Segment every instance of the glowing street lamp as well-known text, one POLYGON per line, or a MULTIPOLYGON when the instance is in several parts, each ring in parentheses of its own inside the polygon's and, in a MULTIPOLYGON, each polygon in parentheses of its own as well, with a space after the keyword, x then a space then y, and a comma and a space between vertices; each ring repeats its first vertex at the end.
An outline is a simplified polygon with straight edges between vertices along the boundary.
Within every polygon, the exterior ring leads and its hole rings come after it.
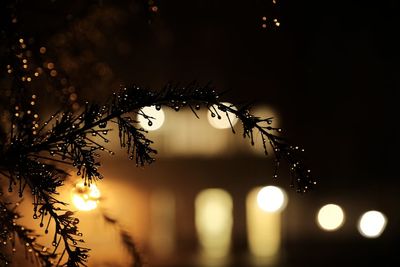
POLYGON ((285 192, 281 188, 274 186, 261 187, 255 188, 249 192, 246 202, 247 218, 247 230, 250 253, 258 259, 266 260, 266 264, 273 263, 280 250, 281 240, 281 214, 287 204, 287 197, 285 192))
POLYGON ((265 187, 264 187, 258 192, 257 197, 257 203, 258 205, 263 211, 268 212, 277 212, 282 210, 285 208, 287 203, 287 199, 286 195, 284 191, 278 187, 274 186, 267 186, 265 187))
POLYGON ((320 208, 320 209, 317 215, 317 222, 320 228, 326 231, 333 231, 337 230, 343 225, 345 217, 344 213, 341 207, 335 204, 327 204, 320 208))
POLYGON ((372 210, 371 211, 365 212, 361 217, 359 221, 358 228, 359 231, 361 235, 367 238, 376 238, 380 236, 383 232, 386 226, 387 222, 387 220, 384 214, 378 211, 372 210))

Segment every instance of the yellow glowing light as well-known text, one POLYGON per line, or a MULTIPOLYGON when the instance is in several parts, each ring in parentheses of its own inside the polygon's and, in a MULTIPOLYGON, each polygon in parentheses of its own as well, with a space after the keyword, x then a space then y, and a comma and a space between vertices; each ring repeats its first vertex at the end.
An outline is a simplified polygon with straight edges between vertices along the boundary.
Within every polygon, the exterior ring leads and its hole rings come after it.
POLYGON ((267 186, 265 187, 264 187, 258 192, 257 197, 257 202, 260 208, 265 211, 268 212, 276 212, 280 211, 284 209, 287 203, 287 199, 286 195, 284 191, 278 187, 274 186, 267 186))
POLYGON ((362 236, 369 238, 376 238, 380 236, 383 232, 386 226, 387 222, 385 215, 378 211, 376 211, 372 210, 367 212, 362 215, 359 221, 358 228, 359 231, 362 236))
POLYGON ((231 196, 225 190, 219 189, 206 189, 199 193, 195 201, 195 221, 200 243, 203 249, 203 253, 207 256, 215 258, 221 258, 225 256, 229 253, 233 220, 232 212, 233 208, 233 202, 231 196))
POLYGON ((334 231, 338 229, 343 225, 345 217, 344 213, 341 207, 337 205, 333 204, 327 204, 320 209, 317 215, 317 222, 321 229, 328 231, 334 231))
POLYGON ((74 205, 78 210, 85 211, 89 211, 95 209, 97 206, 101 195, 99 190, 95 184, 91 184, 90 186, 85 186, 83 182, 78 182, 80 183, 77 183, 72 191, 72 201, 74 205))
POLYGON ((163 124, 165 119, 165 115, 163 110, 161 108, 157 108, 154 106, 148 106, 150 107, 145 107, 141 109, 137 118, 140 124, 145 130, 152 131, 159 129, 163 124), (142 114, 144 114, 150 118, 146 119, 142 114))
MULTIPOLYGON (((229 112, 225 112, 220 110, 217 105, 213 105, 208 112, 208 115, 207 115, 209 123, 215 128, 220 129, 224 129, 231 128, 231 123, 233 127, 236 123, 237 123, 238 119, 235 115, 229 112)), ((235 110, 237 110, 237 108, 231 104, 226 102, 224 102, 220 104, 222 104, 231 108, 235 110)))
POLYGON ((258 187, 251 190, 247 196, 246 201, 247 234, 250 253, 255 256, 262 266, 271 265, 274 261, 279 252, 281 243, 281 212, 266 212, 260 205, 260 198, 268 200, 266 196, 268 191, 262 191, 263 188, 258 187))

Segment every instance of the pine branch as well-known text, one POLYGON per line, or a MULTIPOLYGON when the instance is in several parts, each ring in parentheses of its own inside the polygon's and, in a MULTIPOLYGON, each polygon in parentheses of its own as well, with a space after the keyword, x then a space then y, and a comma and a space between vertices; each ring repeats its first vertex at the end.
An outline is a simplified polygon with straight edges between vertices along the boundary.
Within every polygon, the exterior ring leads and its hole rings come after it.
MULTIPOLYGON (((220 118, 226 115, 234 134, 235 130, 230 120, 230 115, 234 115, 242 122, 244 138, 249 139, 253 146, 256 134, 261 137, 265 154, 268 146, 272 147, 276 161, 274 179, 282 161, 287 161, 292 175, 291 185, 302 193, 312 188, 315 181, 301 159, 302 149, 291 145, 279 134, 282 130, 271 126, 272 118, 259 118, 251 115, 249 104, 237 109, 221 103, 219 94, 209 85, 201 86, 193 83, 183 87, 168 85, 159 92, 152 92, 136 86, 122 89, 114 94, 110 101, 104 105, 86 104, 81 113, 74 113, 69 110, 57 112, 41 125, 34 109, 37 97, 34 93, 36 89, 32 84, 36 81, 49 85, 56 90, 60 90, 61 78, 69 83, 64 72, 57 68, 58 78, 52 78, 51 71, 55 71, 54 66, 37 71, 44 62, 43 57, 31 51, 39 51, 38 47, 28 47, 27 40, 18 28, 17 7, 18 1, 6 0, 0 9, 1 30, 0 35, 0 62, 6 62, 7 78, 9 82, 12 102, 8 103, 10 119, 9 132, 5 133, 2 125, 0 132, 0 179, 8 182, 9 192, 17 192, 21 198, 27 189, 33 194, 33 218, 40 221, 40 226, 45 228, 45 234, 49 233, 49 227, 54 228, 53 237, 53 250, 42 251, 44 247, 35 243, 36 237, 33 232, 15 223, 15 216, 20 217, 9 205, 1 202, 0 218, 1 228, 5 227, 4 238, 0 234, 0 239, 6 241, 11 235, 14 241, 16 236, 27 244, 27 251, 31 250, 41 266, 66 266, 71 267, 86 266, 89 250, 80 245, 83 241, 77 227, 79 221, 66 208, 67 204, 57 200, 58 191, 67 175, 63 169, 57 168, 51 164, 65 163, 74 167, 87 186, 103 177, 99 171, 98 151, 105 151, 113 155, 115 153, 105 147, 109 141, 107 135, 112 125, 116 125, 119 132, 120 146, 127 150, 130 159, 140 166, 154 162, 154 156, 157 152, 152 146, 153 142, 146 137, 147 132, 139 125, 137 118, 142 118, 151 125, 154 119, 141 110, 147 106, 154 106, 158 109, 167 107, 177 111, 187 107, 199 118, 197 111, 202 108, 210 111, 213 116, 220 118), (29 106, 30 110, 21 110, 25 106, 29 106)), ((114 219, 105 215, 105 220, 119 227, 121 239, 134 259, 133 267, 142 267, 142 262, 133 239, 114 219)), ((145 7, 154 13, 158 10, 157 2, 145 7)), ((5 254, 0 253, 0 262, 10 261, 5 254)))
MULTIPOLYGON (((13 253, 17 252, 16 243, 16 239, 19 239, 23 245, 25 252, 26 257, 30 259, 31 261, 35 260, 40 266, 48 267, 53 266, 53 261, 56 255, 50 252, 48 248, 36 242, 38 236, 34 234, 34 231, 21 225, 17 223, 17 219, 21 217, 15 210, 19 203, 17 203, 12 209, 10 204, 0 202, 0 217, 3 224, 2 227, 2 231, 0 234, 0 241, 3 247, 7 247, 11 242, 11 246, 9 246, 13 253)), ((7 256, 0 253, 0 262, 4 262, 7 265, 10 261, 7 256)))
MULTIPOLYGON (((95 159, 96 151, 107 150, 103 145, 90 139, 99 135, 105 144, 109 141, 105 136, 110 129, 106 129, 108 122, 118 125, 120 145, 127 150, 130 159, 135 159, 137 165, 151 164, 157 151, 151 147, 152 141, 146 137, 146 132, 139 125, 135 117, 142 117, 150 123, 154 119, 143 112, 142 108, 149 106, 155 106, 158 110, 162 107, 168 107, 178 111, 184 107, 207 108, 216 118, 222 118, 221 114, 229 117, 231 113, 243 123, 243 138, 250 139, 253 146, 256 133, 262 137, 265 153, 267 153, 267 141, 273 149, 276 163, 275 179, 280 162, 284 160, 289 164, 292 177, 291 185, 296 187, 298 192, 305 192, 313 186, 315 182, 299 157, 302 150, 287 143, 285 139, 277 135, 282 130, 271 126, 272 119, 255 117, 249 112, 249 106, 245 105, 237 110, 231 106, 220 103, 219 96, 209 85, 202 87, 194 84, 181 88, 167 86, 158 94, 135 86, 121 89, 110 102, 103 106, 86 104, 85 110, 78 115, 68 112, 56 114, 38 133, 36 137, 25 135, 20 135, 17 128, 11 142, 3 152, 4 164, 3 168, 7 169, 9 174, 10 190, 19 181, 19 192, 21 196, 26 183, 34 195, 34 212, 39 211, 39 217, 43 217, 47 213, 55 224, 56 229, 53 242, 57 248, 62 239, 68 256, 68 266, 84 266, 86 259, 87 250, 80 247, 71 249, 69 241, 75 244, 76 240, 72 235, 79 235, 70 211, 60 216, 57 212, 59 205, 66 206, 53 197, 57 192, 57 188, 62 185, 64 172, 44 163, 41 159, 43 153, 47 153, 57 161, 64 161, 68 159, 77 170, 77 174, 83 177, 85 185, 89 185, 95 180, 103 178, 98 169, 100 163, 95 159)), ((197 115, 193 108, 191 109, 197 115)))

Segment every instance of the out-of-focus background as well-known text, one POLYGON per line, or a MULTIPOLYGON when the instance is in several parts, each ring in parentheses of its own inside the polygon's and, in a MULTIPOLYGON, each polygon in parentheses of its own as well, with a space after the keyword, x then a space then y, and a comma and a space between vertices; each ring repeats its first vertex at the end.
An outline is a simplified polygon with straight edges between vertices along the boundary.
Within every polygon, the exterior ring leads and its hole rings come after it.
MULTIPOLYGON (((278 180, 272 179, 274 165, 273 158, 263 154, 260 141, 253 147, 241 137, 241 124, 235 125, 236 135, 222 122, 213 120, 203 109, 198 121, 188 109, 177 112, 170 110, 154 111, 158 121, 148 130, 159 152, 156 163, 144 168, 136 168, 123 152, 104 157, 101 170, 105 177, 97 186, 101 196, 96 209, 78 212, 87 246, 92 248, 89 266, 128 266, 130 259, 120 243, 116 230, 102 221, 100 210, 104 210, 119 221, 133 235, 148 266, 397 266, 400 262, 395 254, 399 244, 399 219, 400 187, 398 165, 398 100, 399 78, 397 26, 398 22, 396 1, 277 1, 276 7, 267 1, 155 1, 147 11, 141 1, 57 1, 22 1, 21 20, 27 34, 35 37, 55 59, 54 65, 65 70, 72 84, 59 92, 44 88, 38 94, 43 114, 49 114, 63 101, 70 102, 77 111, 84 100, 103 101, 122 84, 135 84, 157 90, 170 81, 185 84, 195 80, 201 84, 211 82, 220 91, 227 91, 223 100, 237 105, 254 101, 253 112, 259 116, 274 117, 274 125, 284 129, 283 134, 305 149, 310 167, 318 180, 317 189, 305 194, 299 194, 289 187, 290 179, 283 165, 278 180)), ((72 203, 74 183, 79 179, 73 177, 60 196, 72 203)), ((31 225, 30 206, 26 204, 24 223, 31 225)), ((108 147, 118 152, 118 143, 115 139, 108 147)))

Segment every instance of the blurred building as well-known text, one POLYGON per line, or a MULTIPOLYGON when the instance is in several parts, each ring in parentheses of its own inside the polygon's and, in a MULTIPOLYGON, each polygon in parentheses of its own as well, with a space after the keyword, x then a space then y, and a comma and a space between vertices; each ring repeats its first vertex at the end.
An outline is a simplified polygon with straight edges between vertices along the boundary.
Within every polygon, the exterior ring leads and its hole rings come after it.
MULTIPOLYGON (((104 164, 101 169, 106 178, 96 185, 102 194, 96 209, 77 212, 81 221, 80 226, 88 246, 92 249, 89 266, 129 266, 130 258, 120 242, 117 230, 102 220, 101 210, 120 221, 121 225, 133 235, 148 266, 319 266, 354 265, 361 262, 365 264, 377 264, 382 257, 390 258, 394 248, 381 245, 391 243, 394 239, 391 223, 397 219, 389 205, 377 205, 362 194, 342 194, 338 191, 321 194, 318 190, 302 195, 289 188, 289 177, 283 166, 279 180, 272 180, 274 165, 272 156, 265 156, 258 142, 254 148, 240 134, 240 124, 235 125, 236 135, 223 121, 217 122, 224 127, 213 126, 213 118, 203 110, 199 112, 200 119, 196 119, 190 110, 174 111, 165 109, 162 117, 153 116, 164 122, 150 126, 142 121, 143 127, 149 129, 149 136, 160 153, 154 165, 138 167, 122 152, 114 156, 103 155, 104 164), (365 223, 367 230, 378 235, 373 239, 361 235, 357 226, 363 211, 381 209, 387 222, 380 222, 373 218, 365 223), (283 193, 261 189, 270 185, 281 189, 283 193), (363 258, 367 250, 377 255, 363 258)), ((276 124, 280 123, 279 114, 266 107, 255 108, 255 113, 261 116, 269 116, 275 112, 276 124)), ((74 177, 61 196, 71 203, 75 182, 74 177)), ((109 148, 118 151, 118 142, 111 142, 109 148)))

